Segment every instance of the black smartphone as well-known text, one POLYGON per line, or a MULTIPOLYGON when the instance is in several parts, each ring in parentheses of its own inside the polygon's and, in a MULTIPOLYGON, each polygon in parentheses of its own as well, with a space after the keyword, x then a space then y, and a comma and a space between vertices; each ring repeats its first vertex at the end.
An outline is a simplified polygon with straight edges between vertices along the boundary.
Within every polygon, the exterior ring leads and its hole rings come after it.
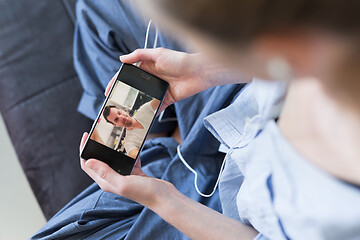
POLYGON ((87 140, 80 155, 83 159, 87 160, 93 158, 100 160, 106 163, 117 172, 123 175, 129 175, 134 166, 163 100, 168 87, 168 83, 153 75, 133 65, 127 64, 122 64, 118 75, 92 127, 87 140))

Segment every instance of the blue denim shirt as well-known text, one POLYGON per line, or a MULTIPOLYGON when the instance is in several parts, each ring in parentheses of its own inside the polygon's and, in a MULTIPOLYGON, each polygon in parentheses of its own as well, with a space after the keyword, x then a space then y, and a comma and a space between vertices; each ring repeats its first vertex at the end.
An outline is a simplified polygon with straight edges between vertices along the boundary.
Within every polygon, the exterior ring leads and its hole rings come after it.
POLYGON ((277 82, 267 82, 259 80, 255 80, 246 87, 230 106, 205 118, 205 125, 221 143, 220 151, 229 152, 219 186, 220 197, 224 214, 230 217, 251 225, 260 232, 256 239, 360 239, 360 189, 341 181, 318 168, 298 153, 284 137, 278 127, 274 119, 279 115, 286 90, 285 84, 277 82))

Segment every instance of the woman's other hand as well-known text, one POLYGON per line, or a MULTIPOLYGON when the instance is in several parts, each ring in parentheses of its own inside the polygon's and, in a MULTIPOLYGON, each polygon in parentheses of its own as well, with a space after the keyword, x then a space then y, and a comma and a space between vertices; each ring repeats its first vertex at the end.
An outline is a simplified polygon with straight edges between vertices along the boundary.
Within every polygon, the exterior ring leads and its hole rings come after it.
MULTIPOLYGON (((107 192, 110 192, 124 197, 139 203, 147 207, 151 208, 157 204, 160 198, 163 198, 165 193, 167 195, 176 190, 172 184, 163 180, 149 177, 142 171, 141 167, 140 158, 137 162, 131 174, 132 175, 124 176, 119 174, 111 168, 105 163, 95 159, 90 159, 86 161, 84 159, 80 159, 81 168, 98 184, 100 188, 107 192)), ((82 149, 88 137, 88 133, 84 133, 80 146, 80 150, 82 149)))

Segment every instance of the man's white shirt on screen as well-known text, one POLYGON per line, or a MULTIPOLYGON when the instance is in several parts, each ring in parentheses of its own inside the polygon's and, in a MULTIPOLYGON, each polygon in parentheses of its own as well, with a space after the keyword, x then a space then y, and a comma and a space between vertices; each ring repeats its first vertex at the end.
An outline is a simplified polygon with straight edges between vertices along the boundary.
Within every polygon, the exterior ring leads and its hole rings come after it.
POLYGON ((155 112, 151 105, 151 102, 147 102, 139 108, 135 114, 134 114, 133 118, 134 118, 144 127, 141 129, 137 129, 127 130, 125 139, 125 143, 124 146, 128 154, 129 152, 135 149, 140 149, 141 145, 150 126, 155 112))

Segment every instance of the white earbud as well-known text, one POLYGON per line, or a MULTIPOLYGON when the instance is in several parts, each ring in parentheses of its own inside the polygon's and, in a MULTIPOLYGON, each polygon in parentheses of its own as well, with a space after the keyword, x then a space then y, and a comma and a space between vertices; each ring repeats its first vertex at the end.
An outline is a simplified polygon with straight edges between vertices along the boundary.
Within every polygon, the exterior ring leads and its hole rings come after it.
POLYGON ((272 58, 268 60, 266 67, 266 68, 267 73, 271 79, 272 80, 283 81, 287 81, 292 79, 293 77, 293 71, 291 66, 289 62, 285 59, 281 57, 272 57, 272 58))

